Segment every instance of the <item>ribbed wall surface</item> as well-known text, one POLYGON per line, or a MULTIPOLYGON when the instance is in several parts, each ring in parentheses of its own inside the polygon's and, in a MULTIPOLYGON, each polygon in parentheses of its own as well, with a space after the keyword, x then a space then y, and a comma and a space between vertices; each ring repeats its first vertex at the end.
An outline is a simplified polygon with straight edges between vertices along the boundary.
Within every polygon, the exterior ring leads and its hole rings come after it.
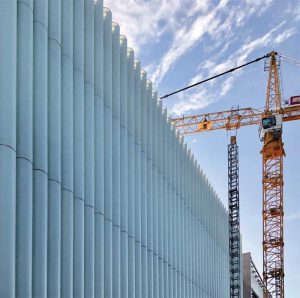
POLYGON ((167 115, 139 61, 135 59, 133 50, 127 47, 126 37, 120 35, 119 25, 112 23, 111 11, 102 8, 102 1, 86 0, 43 1, 39 0, 0 0, 0 262, 0 297, 103 297, 108 298, 155 297, 229 297, 228 218, 225 210, 190 151, 171 125, 167 115))

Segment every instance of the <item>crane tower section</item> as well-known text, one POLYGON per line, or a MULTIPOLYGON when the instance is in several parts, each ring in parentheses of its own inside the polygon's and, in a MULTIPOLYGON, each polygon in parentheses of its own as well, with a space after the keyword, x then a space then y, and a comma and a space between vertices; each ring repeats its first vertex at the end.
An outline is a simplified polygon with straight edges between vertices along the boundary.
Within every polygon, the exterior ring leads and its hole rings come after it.
POLYGON ((271 297, 284 298, 284 252, 283 229, 283 157, 285 156, 284 147, 282 140, 282 117, 280 83, 278 71, 278 63, 276 59, 276 53, 272 51, 269 64, 269 75, 265 111, 264 116, 262 120, 260 137, 263 142, 262 156, 263 168, 263 238, 263 277, 266 288, 265 289, 264 298, 271 297))
POLYGON ((239 203, 239 168, 238 147, 235 136, 232 136, 230 144, 228 146, 228 193, 229 215, 229 243, 230 265, 230 298, 241 298, 240 274, 240 270, 241 266, 240 261, 240 226, 239 203))

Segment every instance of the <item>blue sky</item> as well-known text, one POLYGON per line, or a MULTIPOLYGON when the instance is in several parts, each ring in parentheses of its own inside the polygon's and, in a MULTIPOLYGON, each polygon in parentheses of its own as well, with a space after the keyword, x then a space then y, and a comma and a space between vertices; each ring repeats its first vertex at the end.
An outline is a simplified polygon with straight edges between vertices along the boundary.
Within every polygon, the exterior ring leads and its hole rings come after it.
MULTIPOLYGON (((114 20, 120 24, 122 33, 127 36, 129 45, 134 49, 143 66, 161 95, 261 56, 274 49, 279 52, 300 60, 300 2, 296 0, 142 0, 104 0, 104 5, 112 10, 114 20)), ((267 75, 263 70, 263 61, 233 74, 168 99, 164 104, 171 116, 198 114, 229 109, 233 106, 263 108, 265 100, 267 75)), ((238 142, 240 150, 240 178, 241 226, 243 237, 243 251, 250 251, 258 268, 262 270, 262 221, 261 217, 262 201, 261 178, 261 144, 258 137, 258 127, 247 127, 238 130, 238 142)), ((300 292, 300 275, 299 271, 300 259, 300 185, 299 181, 300 157, 299 153, 300 141, 300 122, 284 123, 284 141, 287 156, 284 162, 285 239, 286 297, 297 298, 300 292)), ((227 149, 228 137, 225 130, 187 137, 186 140, 223 202, 227 206, 227 149)), ((300 67, 283 62, 281 68, 283 84, 283 98, 286 99, 293 95, 300 95, 300 67)))

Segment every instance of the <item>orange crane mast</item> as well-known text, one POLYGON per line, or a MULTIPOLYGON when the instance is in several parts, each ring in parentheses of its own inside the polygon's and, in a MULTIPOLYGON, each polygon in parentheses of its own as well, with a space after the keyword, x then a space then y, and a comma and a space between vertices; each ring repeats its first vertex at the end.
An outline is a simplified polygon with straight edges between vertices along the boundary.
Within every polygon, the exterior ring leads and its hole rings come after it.
POLYGON ((262 170, 263 198, 263 276, 265 288, 264 298, 274 297, 284 298, 284 249, 283 226, 283 157, 285 156, 284 147, 282 140, 282 122, 286 122, 296 120, 300 120, 300 105, 282 107, 281 104, 280 79, 279 81, 277 53, 272 51, 268 57, 269 61, 268 68, 269 74, 265 107, 264 112, 258 109, 248 108, 237 109, 186 117, 176 118, 172 119, 173 123, 182 134, 186 135, 222 129, 231 130, 235 130, 244 126, 255 125, 260 125, 260 138, 263 143, 262 153, 263 172, 262 170))
POLYGON ((268 298, 268 292, 277 297, 284 297, 284 249, 283 226, 284 209, 283 206, 283 157, 285 156, 284 145, 282 139, 282 120, 280 83, 275 53, 271 53, 270 62, 268 84, 265 108, 260 137, 263 142, 263 147, 261 152, 263 165, 263 177, 262 181, 263 185, 263 277, 267 290, 263 295, 268 298), (276 123, 273 124, 274 119, 276 123))

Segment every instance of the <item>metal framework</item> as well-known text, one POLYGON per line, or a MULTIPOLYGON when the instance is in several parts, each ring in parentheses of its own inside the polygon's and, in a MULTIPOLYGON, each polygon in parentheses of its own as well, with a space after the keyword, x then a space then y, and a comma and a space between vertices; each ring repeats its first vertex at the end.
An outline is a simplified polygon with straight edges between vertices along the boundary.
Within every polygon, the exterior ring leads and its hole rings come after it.
MULTIPOLYGON (((176 118, 172 119, 173 124, 177 127, 182 134, 186 135, 224 129, 228 130, 232 130, 251 125, 259 125, 261 121, 265 114, 265 111, 260 110, 248 107, 239 109, 204 114, 185 117, 176 118)), ((283 121, 286 122, 296 120, 300 120, 300 106, 291 106, 280 109, 283 116, 283 121)))
MULTIPOLYGON (((264 295, 265 298, 269 297, 269 292, 273 297, 284 298, 284 251, 283 228, 283 158, 285 156, 284 147, 282 140, 282 129, 277 129, 266 133, 264 139, 264 143, 262 151, 263 169, 263 277, 266 288, 264 295)), ((278 67, 276 59, 276 54, 273 52, 270 58, 269 75, 265 109, 264 116, 281 113, 281 95, 279 82, 278 67)))
POLYGON ((229 243, 230 265, 230 298, 241 298, 240 273, 241 264, 240 261, 240 226, 239 203, 239 168, 238 147, 235 136, 232 136, 230 143, 228 146, 228 194, 229 216, 229 243))

